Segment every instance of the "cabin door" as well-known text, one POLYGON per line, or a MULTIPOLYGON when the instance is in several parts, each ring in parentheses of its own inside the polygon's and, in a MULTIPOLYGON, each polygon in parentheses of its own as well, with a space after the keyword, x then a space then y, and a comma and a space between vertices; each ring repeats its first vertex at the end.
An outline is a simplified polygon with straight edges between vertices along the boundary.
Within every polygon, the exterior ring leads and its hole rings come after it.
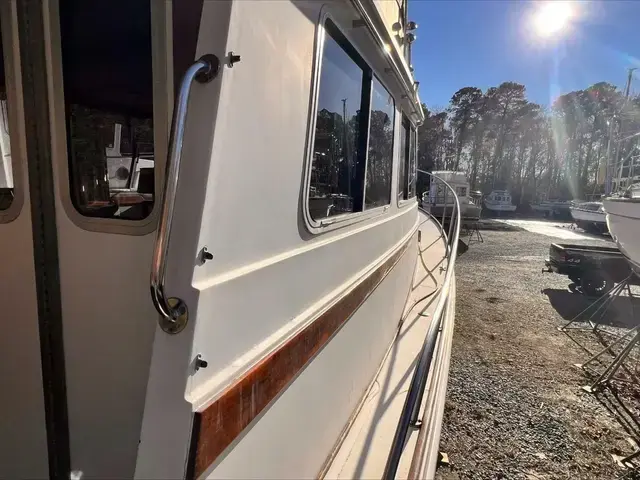
POLYGON ((18 28, 15 2, 0 2, 0 247, 0 301, 2 305, 0 346, 0 478, 46 478, 49 473, 47 438, 47 425, 54 429, 50 416, 45 414, 51 405, 44 393, 43 378, 51 373, 52 363, 47 361, 59 352, 47 348, 52 344, 47 340, 58 335, 47 321, 56 317, 55 299, 48 303, 46 297, 37 295, 38 290, 42 292, 45 282, 37 283, 47 259, 42 255, 43 239, 41 235, 43 216, 37 226, 32 221, 32 201, 34 197, 42 198, 37 185, 31 186, 25 153, 25 137, 19 50, 18 28))
MULTIPOLYGON (((0 409, 0 478, 69 478, 70 471, 83 478, 130 478, 134 477, 153 344, 158 317, 149 294, 150 269, 167 146, 173 93, 173 52, 170 41, 174 24, 186 25, 181 11, 172 12, 172 2, 149 0, 14 0, 0 3, 3 67, 0 72, 0 263, 0 298, 4 307, 0 340, 0 409)), ((194 59, 197 28, 175 43, 183 58, 194 59)), ((185 9, 194 18, 199 22, 199 13, 185 9)))

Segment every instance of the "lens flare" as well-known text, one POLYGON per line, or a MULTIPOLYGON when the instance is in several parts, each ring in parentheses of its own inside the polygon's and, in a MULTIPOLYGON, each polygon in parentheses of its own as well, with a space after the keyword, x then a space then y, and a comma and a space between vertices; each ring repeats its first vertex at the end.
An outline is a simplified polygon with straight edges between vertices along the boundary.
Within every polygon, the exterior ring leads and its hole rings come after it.
POLYGON ((539 5, 538 9, 534 15, 534 27, 537 34, 541 37, 549 37, 559 33, 566 29, 574 16, 575 12, 571 2, 567 1, 549 1, 539 5))

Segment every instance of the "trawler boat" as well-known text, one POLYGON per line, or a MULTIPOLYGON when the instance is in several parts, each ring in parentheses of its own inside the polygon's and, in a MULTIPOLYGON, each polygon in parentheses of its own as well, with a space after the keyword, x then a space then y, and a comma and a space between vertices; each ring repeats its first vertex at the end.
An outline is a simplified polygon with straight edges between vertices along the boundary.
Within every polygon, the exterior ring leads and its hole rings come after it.
POLYGON ((295 1, 19 0, 0 2, 0 98, 7 102, 1 187, 11 193, 0 205, 0 300, 4 308, 0 341, 0 478, 144 479, 283 478, 432 478, 437 461, 455 310, 455 263, 459 220, 445 233, 437 221, 419 210, 416 198, 416 128, 425 118, 408 59, 416 25, 406 18, 406 3, 371 0, 295 1))
POLYGON ((427 208, 430 213, 436 217, 442 216, 445 212, 450 216, 455 200, 454 195, 447 195, 447 187, 439 180, 441 179, 448 183, 454 190, 459 203, 463 222, 474 221, 480 219, 481 207, 470 197, 470 188, 469 183, 464 172, 454 171, 434 171, 429 189, 427 203, 423 194, 423 205, 427 208))
POLYGON ((531 205, 531 209, 535 212, 543 214, 546 217, 566 217, 570 216, 570 210, 575 202, 563 200, 545 200, 531 205))
POLYGON ((550 215, 553 216, 563 218, 569 218, 571 215, 571 207, 573 202, 568 200, 549 200, 551 201, 542 202, 543 206, 548 208, 550 215))
POLYGON ((603 204, 602 202, 594 201, 586 202, 574 203, 570 208, 571 215, 573 218, 577 226, 586 230, 593 230, 602 233, 607 231, 606 219, 606 215, 603 204))
POLYGON ((511 203, 511 194, 506 190, 494 190, 484 198, 484 207, 491 213, 498 214, 507 213, 511 213, 516 210, 516 206, 511 203))
POLYGON ((552 211, 552 207, 546 202, 542 201, 544 202, 534 203, 530 204, 531 208, 532 211, 536 213, 540 214, 546 217, 546 216, 550 216, 552 211))
POLYGON ((635 273, 640 276, 640 183, 630 185, 621 195, 614 195, 607 197, 603 200, 607 224, 610 233, 620 250, 627 259, 635 273))

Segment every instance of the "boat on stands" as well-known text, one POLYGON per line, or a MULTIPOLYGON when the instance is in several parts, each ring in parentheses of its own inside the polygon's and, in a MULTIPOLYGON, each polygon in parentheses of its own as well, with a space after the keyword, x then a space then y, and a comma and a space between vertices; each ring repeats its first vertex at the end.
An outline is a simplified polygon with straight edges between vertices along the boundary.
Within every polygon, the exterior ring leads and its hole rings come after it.
POLYGON ((481 207, 471 195, 470 186, 465 173, 457 171, 434 171, 431 180, 428 193, 423 194, 423 206, 433 215, 437 218, 446 215, 450 217, 455 201, 454 195, 448 194, 448 189, 441 180, 443 180, 451 186, 456 194, 459 204, 463 222, 470 222, 477 221, 480 217, 481 211, 481 207))
POLYGON ((640 276, 640 183, 636 183, 627 187, 624 192, 616 195, 612 195, 604 198, 603 202, 606 213, 607 226, 612 237, 616 243, 620 251, 627 259, 636 274, 640 276))
POLYGON ((552 216, 559 218, 571 218, 571 212, 570 210, 573 202, 570 200, 551 200, 553 201, 543 202, 549 209, 552 216))
POLYGON ((570 217, 570 210, 574 202, 555 199, 557 200, 545 200, 531 205, 532 211, 539 213, 546 217, 554 217, 565 218, 570 217))
POLYGON ((460 220, 444 232, 438 220, 419 209, 416 197, 417 128, 425 118, 409 59, 416 25, 407 19, 407 1, 339 0, 328 2, 282 0, 169 2, 152 0, 53 0, 0 2, 0 99, 4 108, 0 189, 0 300, 4 307, 0 352, 0 478, 242 479, 259 478, 432 478, 437 462, 455 314, 455 268, 460 220))
POLYGON ((585 202, 574 202, 570 209, 571 215, 575 223, 578 227, 588 231, 594 231, 598 233, 602 233, 607 232, 606 213, 602 202, 596 201, 589 201, 585 202))
POLYGON ((484 198, 484 208, 491 214, 499 215, 507 213, 512 213, 516 210, 516 206, 512 204, 511 194, 506 190, 494 190, 484 198))
POLYGON ((533 203, 529 206, 531 206, 531 210, 536 213, 545 216, 545 217, 550 215, 551 211, 551 209, 549 205, 548 205, 544 202, 541 202, 537 203, 533 203))

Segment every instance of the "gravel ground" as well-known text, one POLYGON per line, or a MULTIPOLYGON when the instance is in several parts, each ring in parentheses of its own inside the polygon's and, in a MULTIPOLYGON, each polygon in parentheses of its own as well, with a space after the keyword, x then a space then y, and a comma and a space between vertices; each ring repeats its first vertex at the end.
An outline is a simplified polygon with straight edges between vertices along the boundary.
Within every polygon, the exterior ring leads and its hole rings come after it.
MULTIPOLYGON (((468 479, 587 479, 640 478, 634 471, 616 466, 611 454, 627 455, 635 451, 628 439, 640 431, 637 425, 623 428, 624 418, 610 413, 610 392, 596 396, 579 389, 589 383, 586 374, 572 365, 586 361, 588 354, 557 328, 589 304, 583 295, 569 289, 569 279, 561 275, 541 273, 550 243, 563 241, 526 231, 506 231, 499 226, 482 232, 484 243, 472 243, 469 250, 459 257, 456 267, 457 291, 456 321, 447 400, 440 449, 449 459, 439 467, 436 478, 443 480, 468 479)), ((606 321, 619 323, 631 316, 628 297, 617 301, 606 321)), ((640 388, 625 387, 620 394, 621 402, 635 414, 640 403, 640 388)), ((578 340, 594 352, 601 348, 592 333, 576 333, 578 340)))

